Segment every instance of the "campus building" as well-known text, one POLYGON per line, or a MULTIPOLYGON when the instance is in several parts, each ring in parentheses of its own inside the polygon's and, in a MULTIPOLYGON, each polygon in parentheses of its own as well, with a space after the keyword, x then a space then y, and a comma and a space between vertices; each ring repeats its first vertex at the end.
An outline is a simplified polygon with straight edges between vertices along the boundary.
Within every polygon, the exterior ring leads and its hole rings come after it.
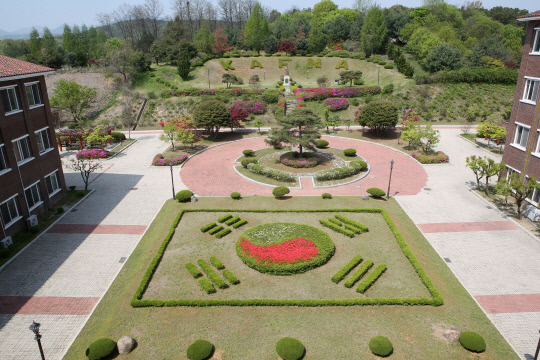
POLYGON ((51 208, 62 198, 66 188, 59 152, 56 145, 54 128, 47 93, 44 75, 54 72, 49 68, 0 55, 0 243, 5 246, 9 240, 9 236, 25 228, 36 224, 37 216, 51 208))
MULTIPOLYGON (((503 160, 507 167, 507 173, 515 172, 540 179, 540 121, 539 117, 540 105, 539 91, 540 81, 540 10, 526 15, 519 16, 517 20, 528 22, 515 95, 510 120, 508 125, 507 144, 504 151, 503 160)), ((529 195, 528 201, 537 206, 540 202, 540 189, 535 189, 533 193, 529 195)))

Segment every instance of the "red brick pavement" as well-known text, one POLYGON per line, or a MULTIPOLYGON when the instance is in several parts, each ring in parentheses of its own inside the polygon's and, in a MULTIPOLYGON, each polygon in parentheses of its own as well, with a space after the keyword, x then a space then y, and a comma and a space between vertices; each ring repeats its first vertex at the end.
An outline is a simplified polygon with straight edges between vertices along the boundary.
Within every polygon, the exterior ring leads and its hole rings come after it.
POLYGON ((488 231, 514 230, 518 230, 518 227, 513 223, 509 221, 504 220, 502 221, 474 222, 445 223, 434 223, 416 224, 423 233, 457 232, 465 232, 488 231))
POLYGON ((39 297, 17 296, 0 296, 0 314, 31 314, 54 315, 89 315, 100 298, 98 297, 39 297))
MULTIPOLYGON (((330 142, 330 146, 341 149, 355 148, 360 156, 364 157, 371 167, 370 173, 364 178, 351 184, 328 188, 314 189, 312 185, 301 190, 291 190, 291 196, 307 195, 319 195, 326 192, 336 195, 364 195, 367 188, 376 187, 386 190, 388 185, 390 166, 390 160, 395 160, 392 179, 391 195, 415 195, 424 187, 427 180, 427 173, 420 164, 407 155, 398 151, 378 144, 352 139, 325 136, 324 138, 330 142)), ((242 151, 246 149, 258 150, 265 147, 264 138, 253 138, 226 144, 209 149, 193 157, 185 163, 181 170, 180 176, 186 186, 200 196, 229 196, 231 192, 238 191, 245 196, 262 195, 271 196, 272 187, 261 185, 241 177, 235 172, 233 166, 236 159, 242 155, 242 151)), ((302 185, 306 184, 303 180, 302 185)))
POLYGON ((484 310, 488 313, 507 313, 530 312, 540 312, 540 294, 507 294, 503 295, 485 295, 475 296, 475 298, 484 310))
POLYGON ((147 226, 141 225, 112 225, 78 224, 56 224, 48 233, 92 234, 115 234, 138 235, 143 234, 146 230, 147 226))

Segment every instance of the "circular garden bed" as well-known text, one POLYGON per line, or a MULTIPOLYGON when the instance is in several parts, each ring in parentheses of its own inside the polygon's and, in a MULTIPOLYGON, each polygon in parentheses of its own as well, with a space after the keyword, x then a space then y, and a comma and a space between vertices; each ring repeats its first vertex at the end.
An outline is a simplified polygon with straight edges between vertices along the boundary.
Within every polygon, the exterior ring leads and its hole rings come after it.
POLYGON ((282 164, 294 168, 309 168, 314 167, 318 165, 320 161, 320 156, 316 153, 310 153, 304 152, 301 157, 297 151, 287 152, 282 154, 279 159, 282 164))
POLYGON ((260 272, 276 275, 288 275, 305 272, 322 265, 329 261, 335 251, 334 243, 326 233, 312 226, 292 223, 266 223, 246 230, 240 237, 236 244, 237 254, 246 265, 260 272))

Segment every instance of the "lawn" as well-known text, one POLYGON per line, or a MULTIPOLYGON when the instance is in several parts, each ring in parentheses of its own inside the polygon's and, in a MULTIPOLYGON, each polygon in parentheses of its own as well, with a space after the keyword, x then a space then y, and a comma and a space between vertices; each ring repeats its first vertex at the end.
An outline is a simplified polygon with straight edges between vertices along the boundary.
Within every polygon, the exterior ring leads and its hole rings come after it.
MULTIPOLYGON (((306 359, 373 359, 367 345, 372 336, 384 335, 392 341, 395 349, 391 359, 519 359, 510 347, 395 201, 363 200, 358 197, 335 197, 329 201, 316 197, 295 197, 284 200, 262 197, 249 197, 238 200, 227 198, 201 198, 195 203, 181 204, 170 201, 165 204, 66 355, 65 359, 82 359, 88 345, 99 337, 110 337, 116 340, 125 335, 134 336, 139 345, 126 359, 185 359, 185 351, 193 341, 200 338, 210 340, 216 347, 215 359, 276 359, 275 344, 281 337, 290 336, 299 339, 307 348, 306 359), (405 277, 412 275, 406 268, 406 262, 399 264, 400 254, 393 245, 392 237, 377 214, 355 214, 357 220, 365 222, 371 230, 352 239, 342 238, 330 229, 318 227, 328 233, 336 245, 336 254, 327 264, 303 274, 284 277, 259 274, 243 265, 229 248, 239 233, 260 222, 283 220, 281 213, 270 213, 273 219, 240 212, 249 209, 310 209, 380 208, 386 210, 416 258, 444 299, 443 306, 368 306, 296 307, 292 306, 244 307, 215 306, 211 307, 162 307, 132 308, 130 302, 148 266, 160 248, 174 219, 182 209, 206 209, 211 208, 236 210, 250 223, 221 239, 208 237, 199 230, 201 224, 216 221, 218 213, 192 213, 180 222, 179 229, 174 236, 149 290, 160 296, 186 296, 217 297, 263 295, 268 297, 313 296, 322 297, 332 289, 336 292, 328 296, 349 296, 355 291, 331 282, 329 276, 352 257, 356 250, 367 259, 372 257, 376 265, 385 260, 389 269, 365 295, 370 298, 377 292, 392 293, 392 269, 403 269, 405 277), (185 260, 194 261, 216 255, 242 282, 210 296, 202 292, 183 267, 185 260), (456 343, 450 344, 441 337, 441 329, 452 327, 479 332, 487 341, 486 353, 473 356, 456 343), (269 277, 270 282, 253 280, 255 275, 260 279, 269 277), (302 278, 308 283, 308 276, 311 287, 304 288, 302 278), (278 284, 282 281, 294 281, 298 283, 278 284), (313 277, 319 272, 321 276, 318 282, 313 277), (177 287, 182 284, 186 279, 185 288, 177 287)), ((422 287, 416 287, 414 279, 402 280, 399 292, 422 295, 422 287)), ((316 227, 315 218, 310 212, 287 217, 288 222, 306 222, 316 227)))

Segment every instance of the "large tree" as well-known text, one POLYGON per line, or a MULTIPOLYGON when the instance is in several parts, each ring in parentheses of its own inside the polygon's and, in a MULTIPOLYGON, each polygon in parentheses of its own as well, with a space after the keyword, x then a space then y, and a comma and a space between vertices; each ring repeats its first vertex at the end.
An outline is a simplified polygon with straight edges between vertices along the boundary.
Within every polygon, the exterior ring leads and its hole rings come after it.
POLYGON ((388 38, 384 14, 382 10, 377 6, 373 6, 368 11, 361 30, 361 41, 366 55, 370 55, 374 53, 380 54, 385 52, 388 38))
POLYGON ((339 73, 341 82, 345 83, 349 82, 351 84, 348 86, 352 86, 354 80, 360 80, 362 76, 362 72, 360 71, 355 71, 349 70, 351 71, 343 71, 339 73))
POLYGON ((268 144, 279 143, 287 143, 294 147, 298 145, 300 156, 302 156, 304 147, 310 150, 314 150, 314 141, 322 136, 318 132, 319 127, 323 126, 322 122, 320 117, 312 111, 306 108, 295 108, 288 113, 283 119, 279 120, 280 129, 272 129, 269 138, 265 140, 268 144))
POLYGON ((200 128, 204 128, 210 135, 214 139, 217 135, 221 127, 228 126, 230 123, 231 119, 229 110, 225 104, 218 100, 206 100, 198 105, 194 112, 193 118, 196 126, 200 128))
POLYGON ((497 188, 498 193, 502 195, 509 195, 514 198, 516 206, 516 211, 519 219, 521 217, 521 211, 522 205, 525 200, 530 194, 534 189, 540 189, 540 184, 536 178, 532 177, 526 179, 522 179, 520 174, 515 172, 509 175, 508 174, 507 179, 501 180, 500 184, 497 188))
POLYGON ((270 34, 269 28, 262 8, 259 2, 256 2, 253 8, 251 15, 248 19, 245 28, 244 32, 246 43, 249 47, 259 52, 264 47, 266 39, 270 34))
POLYGON ((72 117, 75 122, 81 120, 83 112, 89 109, 95 100, 97 95, 97 91, 96 89, 80 85, 73 81, 67 81, 62 79, 57 82, 55 87, 53 90, 53 95, 50 99, 50 105, 54 108, 67 111, 72 117))
POLYGON ((363 106, 358 115, 357 121, 361 126, 365 126, 379 133, 388 129, 393 128, 397 125, 398 119, 398 111, 396 106, 392 102, 385 100, 377 100, 369 103, 363 106))
POLYGON ((230 51, 233 47, 228 43, 228 36, 221 27, 214 32, 214 38, 215 42, 212 46, 212 50, 222 55, 226 52, 230 51))
POLYGON ((210 27, 208 21, 204 21, 199 31, 195 35, 194 39, 194 43, 198 51, 209 54, 212 53, 212 48, 215 42, 214 34, 210 31, 210 27))

